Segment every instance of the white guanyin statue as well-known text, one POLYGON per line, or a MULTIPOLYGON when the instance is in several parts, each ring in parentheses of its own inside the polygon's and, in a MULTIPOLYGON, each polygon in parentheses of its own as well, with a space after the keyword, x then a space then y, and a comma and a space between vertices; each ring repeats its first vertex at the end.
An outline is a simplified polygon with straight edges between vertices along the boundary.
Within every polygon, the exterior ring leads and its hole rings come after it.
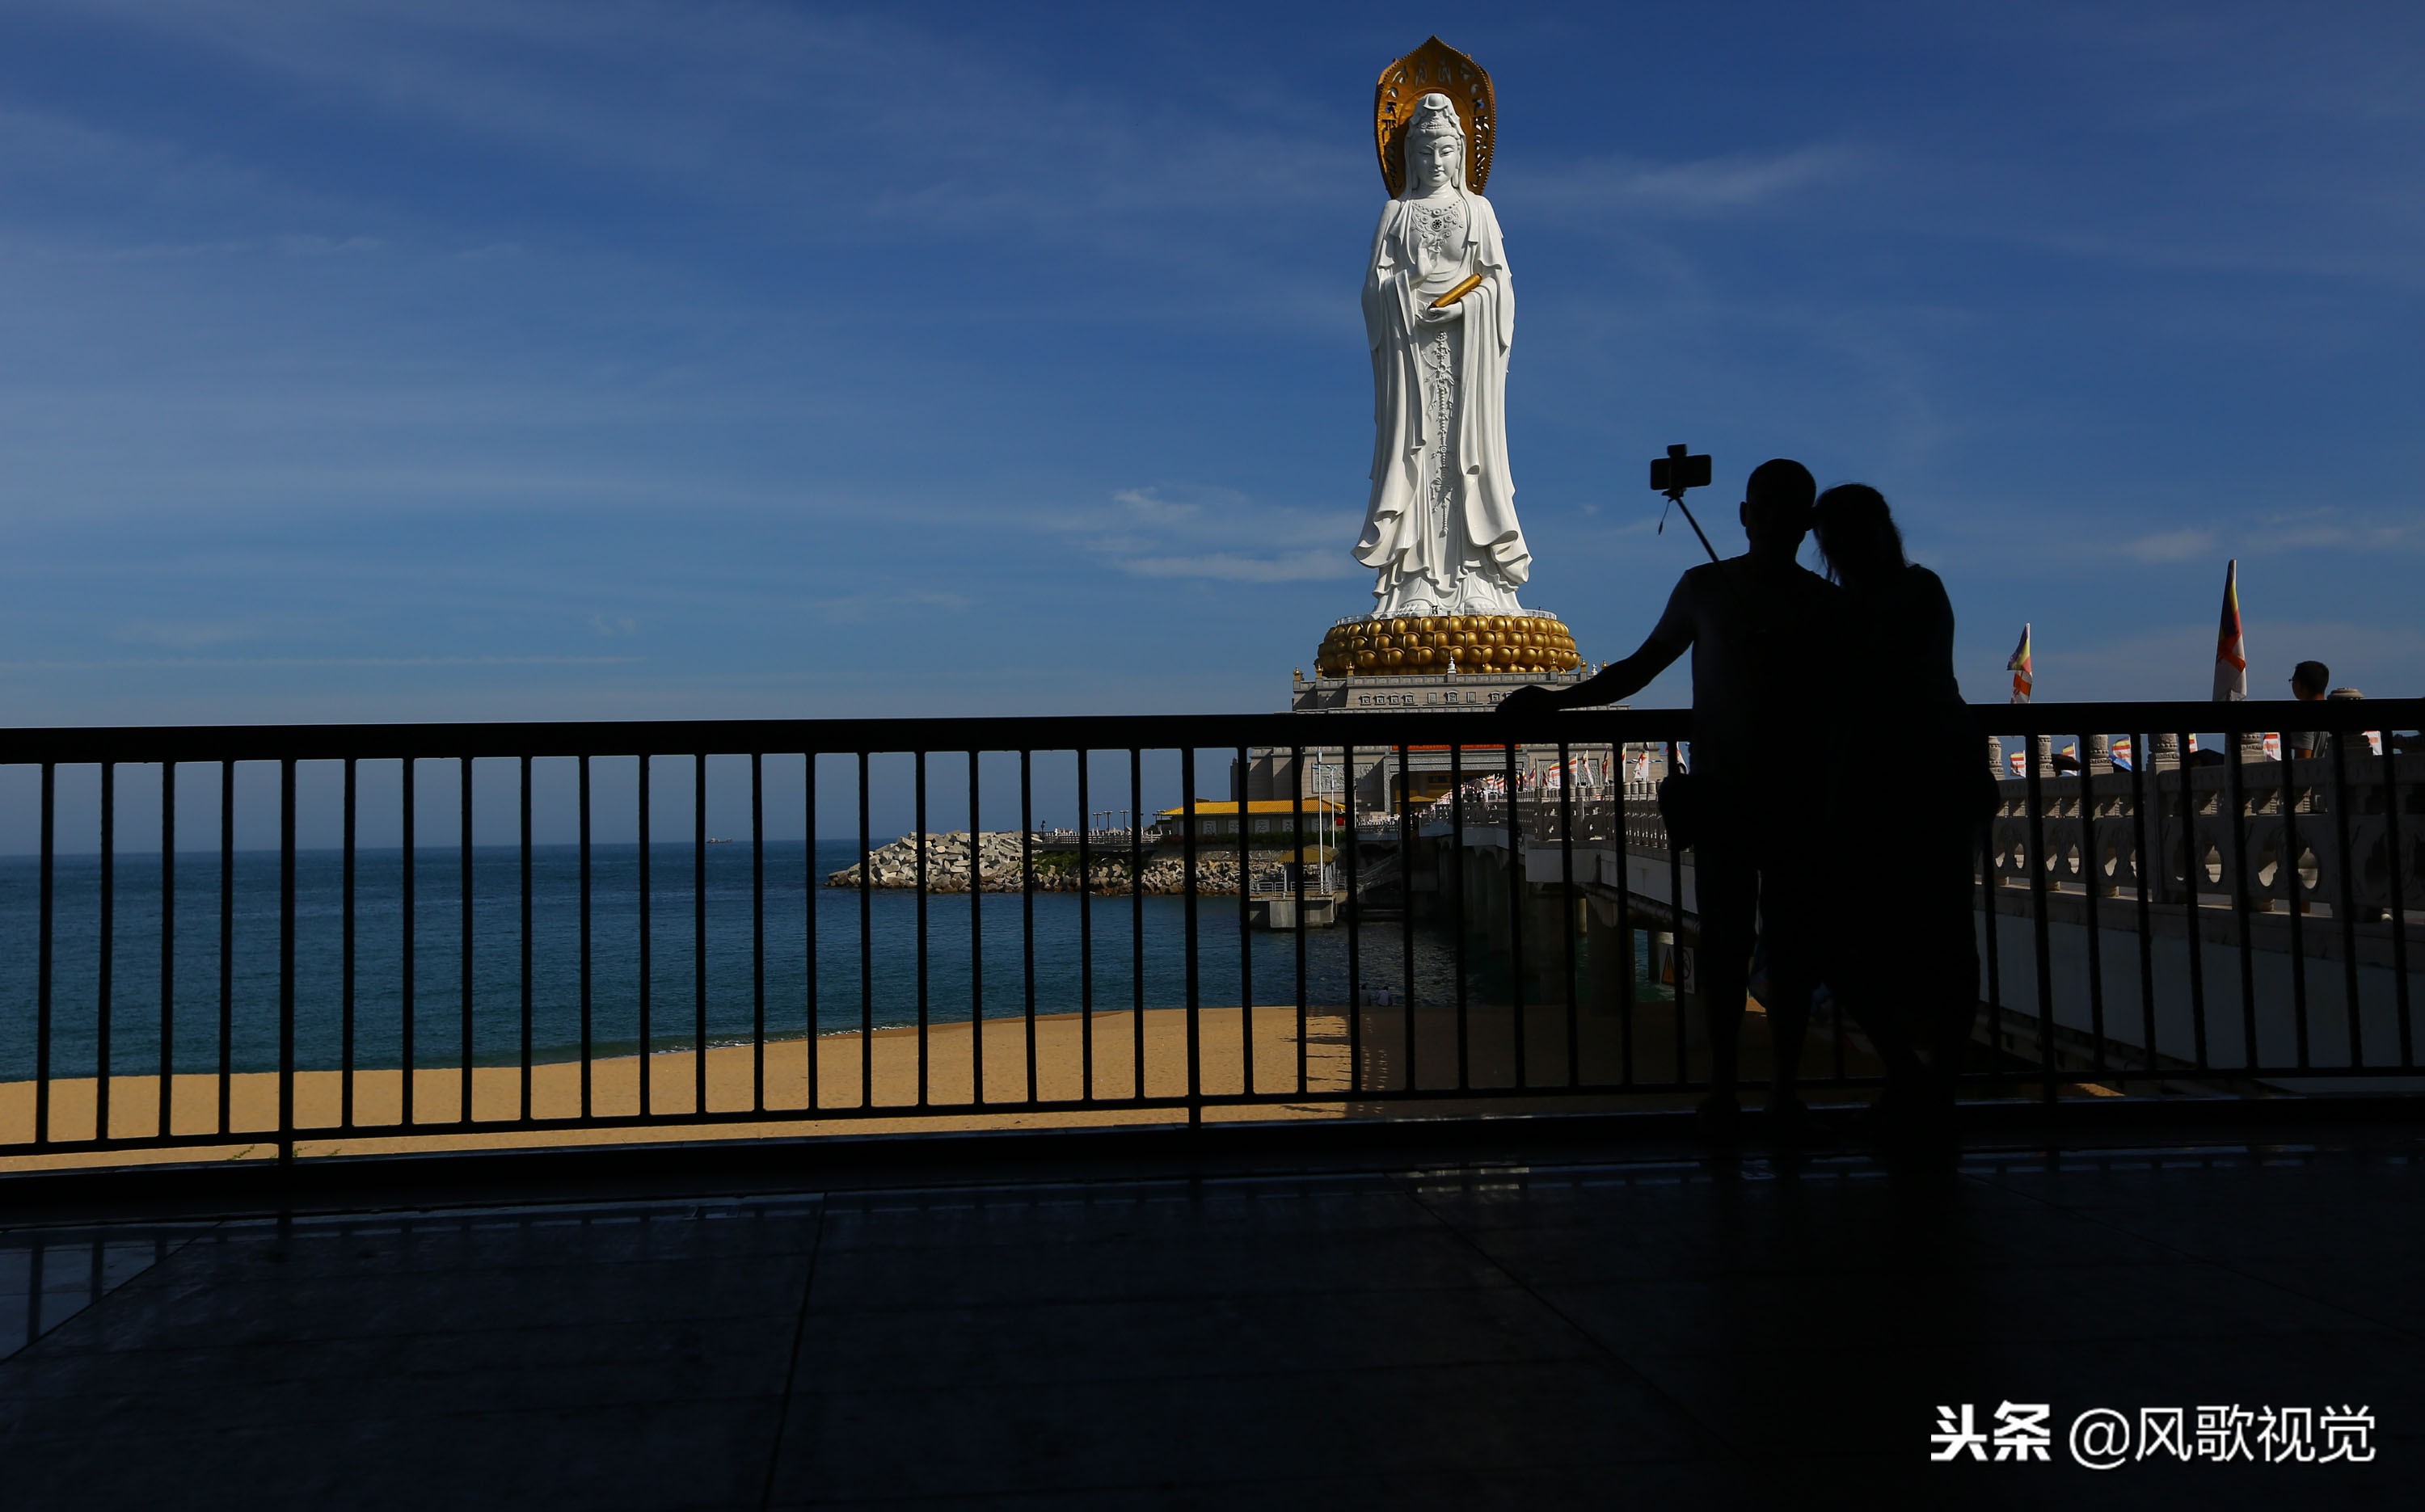
MULTIPOLYGON (((1395 194, 1383 209, 1361 296, 1373 374, 1376 433, 1367 515, 1355 557, 1375 572, 1375 616, 1521 613, 1516 592, 1529 578, 1531 557, 1515 511, 1504 426, 1504 391, 1513 326, 1513 290, 1501 229, 1468 161, 1480 121, 1461 119, 1457 102, 1445 93, 1425 91, 1391 121, 1390 81, 1385 74, 1382 103, 1384 173, 1392 147, 1403 153, 1402 176, 1389 176, 1395 194), (1466 292, 1443 309, 1434 302, 1462 287, 1466 292)), ((1437 50, 1443 84, 1465 59, 1436 41, 1405 62, 1437 50)), ((1484 95, 1468 87, 1467 110, 1484 110, 1484 95)))

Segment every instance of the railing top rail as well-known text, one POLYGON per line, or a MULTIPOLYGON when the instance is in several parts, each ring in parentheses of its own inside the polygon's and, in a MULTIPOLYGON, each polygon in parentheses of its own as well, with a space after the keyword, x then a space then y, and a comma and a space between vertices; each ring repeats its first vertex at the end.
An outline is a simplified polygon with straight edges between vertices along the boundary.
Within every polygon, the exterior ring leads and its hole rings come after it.
POLYGON ((0 764, 52 762, 310 759, 784 752, 1039 751, 1263 747, 1379 747, 1455 741, 1480 746, 1530 741, 1689 739, 1689 709, 1580 710, 1539 721, 1502 720, 1486 710, 1429 712, 1400 709, 1309 715, 1283 712, 1189 715, 1114 715, 687 721, 628 721, 71 727, 0 730, 0 764))
POLYGON ((2311 702, 2275 700, 2225 703, 2197 701, 1971 705, 1981 735, 2155 734, 2210 731, 2227 734, 2258 734, 2287 730, 2357 732, 2371 730, 2415 730, 2425 716, 2425 698, 2387 698, 2311 702))
MULTIPOLYGON (((1311 715, 1282 713, 686 721, 539 722, 20 728, 0 731, 0 764, 492 756, 780 752, 1036 751, 1208 748, 1238 746, 1375 748, 1402 744, 1609 744, 1690 740, 1688 708, 1587 709, 1518 720, 1482 710, 1373 710, 1311 715)), ((2343 732, 2417 729, 2425 720, 2425 699, 2380 699, 2353 702, 2095 703, 1970 706, 1980 736, 2194 731, 2240 734, 2287 729, 2343 732)))

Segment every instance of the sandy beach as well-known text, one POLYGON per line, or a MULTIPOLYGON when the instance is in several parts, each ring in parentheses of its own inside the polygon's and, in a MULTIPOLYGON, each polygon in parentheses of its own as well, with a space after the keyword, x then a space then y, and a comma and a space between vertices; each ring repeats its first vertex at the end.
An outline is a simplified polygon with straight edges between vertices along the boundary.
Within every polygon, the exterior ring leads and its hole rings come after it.
MULTIPOLYGON (((403 1133, 401 1072, 391 1068, 352 1074, 352 1130, 343 1129, 344 1074, 306 1071, 294 1076, 298 1155, 774 1137, 1168 1122, 1185 1116, 1180 1109, 1118 1106, 1137 1093, 1141 1044, 1145 1096, 1181 1097, 1189 1086, 1185 1011, 1040 1014, 1034 1022, 1035 1096, 1073 1102, 1088 1094, 1085 1038, 1092 1038, 1092 1093, 1104 1106, 991 1112, 975 1103, 979 1040, 966 1022, 931 1027, 923 1064, 915 1027, 841 1033, 750 1045, 710 1047, 705 1067, 707 1122, 650 1127, 403 1133), (809 1118, 811 1049, 814 1045, 817 1107, 834 1116, 809 1118)), ((1350 1087, 1348 1019, 1339 1008, 1308 1011, 1301 1038, 1295 1007, 1257 1008, 1252 1014, 1251 1090, 1281 1101, 1206 1109, 1207 1121, 1439 1115, 1514 1104, 1490 1092, 1513 1083, 1516 1023, 1505 1005, 1475 1005, 1467 1011, 1463 1080, 1474 1097, 1391 1102, 1380 1098, 1286 1097, 1301 1089, 1334 1095, 1350 1087)), ((1447 1008, 1363 1010, 1361 1088, 1454 1090, 1460 1083, 1456 1012, 1447 1008)), ((280 1079, 272 1073, 245 1073, 227 1078, 228 1140, 171 1150, 56 1154, 0 1154, 0 1170, 275 1156, 280 1079)), ((1198 1078, 1207 1094, 1247 1091, 1249 1018, 1234 1006, 1198 1011, 1198 1078)), ((1014 1016, 983 1025, 983 1082, 988 1102, 1026 1100, 1030 1084, 1029 1024, 1014 1016)), ((1528 1007, 1523 1021, 1527 1079, 1536 1089, 1567 1081, 1568 1020, 1564 1005, 1528 1007)), ((699 1109, 697 1056, 684 1049, 647 1057, 648 1106, 653 1115, 686 1116, 699 1109)), ((1626 1038, 1615 1014, 1585 1011, 1575 1015, 1573 1039, 1585 1080, 1615 1079, 1625 1065, 1626 1038)), ((1631 1023, 1631 1059, 1639 1081, 1672 1077, 1678 1052, 1672 1007, 1643 1005, 1631 1023)), ((126 1074, 110 1078, 110 1131, 118 1138, 153 1138, 160 1128, 159 1077, 126 1074)), ((588 1069, 591 1117, 630 1118, 641 1108, 641 1057, 593 1059, 588 1069)), ((176 1135, 219 1130, 220 1078, 206 1073, 172 1076, 168 1126, 176 1135)), ((530 1068, 528 1116, 572 1119, 582 1114, 582 1065, 558 1060, 530 1068)), ((523 1074, 518 1066, 475 1066, 470 1080, 472 1121, 508 1121, 523 1116, 523 1074)), ((413 1125, 456 1123, 462 1117, 463 1074, 451 1066, 414 1072, 413 1125)), ((50 1135, 62 1140, 94 1136, 96 1080, 88 1076, 51 1083, 50 1135)), ((33 1083, 0 1083, 0 1151, 33 1143, 36 1103, 33 1083)), ((1524 1101, 1529 1107, 1659 1106, 1690 1101, 1669 1094, 1524 1101)), ((1765 1076, 1767 1044, 1756 1008, 1743 1042, 1746 1076, 1765 1076)), ((1700 1052, 1686 1044, 1691 1070, 1702 1074, 1700 1052)))

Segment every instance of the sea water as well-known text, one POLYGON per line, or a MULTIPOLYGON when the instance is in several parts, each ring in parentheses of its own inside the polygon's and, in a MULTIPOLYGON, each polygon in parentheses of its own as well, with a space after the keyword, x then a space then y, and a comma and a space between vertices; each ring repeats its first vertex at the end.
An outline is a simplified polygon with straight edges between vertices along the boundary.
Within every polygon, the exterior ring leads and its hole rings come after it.
MULTIPOLYGON (((825 887, 824 878, 859 858, 851 842, 709 845, 701 890, 693 845, 654 844, 649 853, 647 992, 642 993, 640 855, 636 845, 593 847, 589 873, 589 1049, 599 1057, 694 1045, 702 1013, 710 1044, 850 1029, 966 1021, 979 997, 987 1018, 1039 1013, 1180 1007, 1187 1002, 1188 903, 1181 898, 1094 897, 1084 906, 1075 894, 927 895, 895 891, 825 887)), ((411 990, 406 996, 405 855, 396 849, 357 851, 349 1015, 341 851, 298 851, 295 861, 295 1064, 301 1070, 341 1066, 349 1017, 356 1066, 399 1066, 409 1020, 417 1064, 459 1064, 467 1039, 474 1063, 512 1063, 522 1055, 525 991, 534 1059, 575 1058, 583 1046, 581 867, 576 846, 533 849, 525 984, 521 850, 475 847, 470 854, 468 931, 462 851, 423 848, 412 856, 411 990)), ((223 956, 220 855, 211 851, 175 856, 173 966, 167 996, 174 1070, 217 1070, 224 1024, 231 1070, 277 1069, 281 994, 280 859, 274 851, 234 853, 223 956)), ((1241 932, 1237 897, 1203 895, 1194 906, 1199 1003, 1234 1006, 1248 979, 1256 1004, 1294 1004, 1325 1009, 1348 1002, 1349 931, 1241 932)), ((162 1041, 162 862, 155 852, 115 859, 107 1019, 110 1069, 120 1075, 157 1071, 162 1041)), ((104 1033, 100 859, 81 854, 54 860, 50 1067, 54 1075, 91 1074, 104 1033)), ((37 1061, 40 951, 39 860, 0 857, 0 1081, 32 1076, 37 1061)), ((1449 934, 1391 920, 1365 923, 1357 935, 1360 984, 1405 1002, 1410 942, 1415 1001, 1453 1003, 1458 968, 1449 934)), ((1477 945, 1467 951, 1468 993, 1474 1001, 1505 1000, 1504 965, 1477 945)))

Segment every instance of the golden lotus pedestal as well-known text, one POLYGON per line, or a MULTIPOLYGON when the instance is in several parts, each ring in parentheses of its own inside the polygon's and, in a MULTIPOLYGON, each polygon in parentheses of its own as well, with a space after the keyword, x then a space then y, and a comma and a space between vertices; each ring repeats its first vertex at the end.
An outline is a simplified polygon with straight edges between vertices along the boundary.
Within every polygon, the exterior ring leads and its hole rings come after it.
POLYGON ((1297 673, 1290 708, 1305 713, 1394 708, 1475 709, 1492 707, 1513 690, 1533 683, 1569 684, 1589 676, 1567 628, 1551 613, 1523 612, 1506 615, 1407 616, 1346 620, 1335 625, 1323 641, 1313 678, 1297 673))
POLYGON ((1461 676, 1540 676, 1574 671, 1582 664, 1571 632, 1559 619, 1545 613, 1523 613, 1502 615, 1404 616, 1344 621, 1333 627, 1323 641, 1315 664, 1321 678, 1461 676))

